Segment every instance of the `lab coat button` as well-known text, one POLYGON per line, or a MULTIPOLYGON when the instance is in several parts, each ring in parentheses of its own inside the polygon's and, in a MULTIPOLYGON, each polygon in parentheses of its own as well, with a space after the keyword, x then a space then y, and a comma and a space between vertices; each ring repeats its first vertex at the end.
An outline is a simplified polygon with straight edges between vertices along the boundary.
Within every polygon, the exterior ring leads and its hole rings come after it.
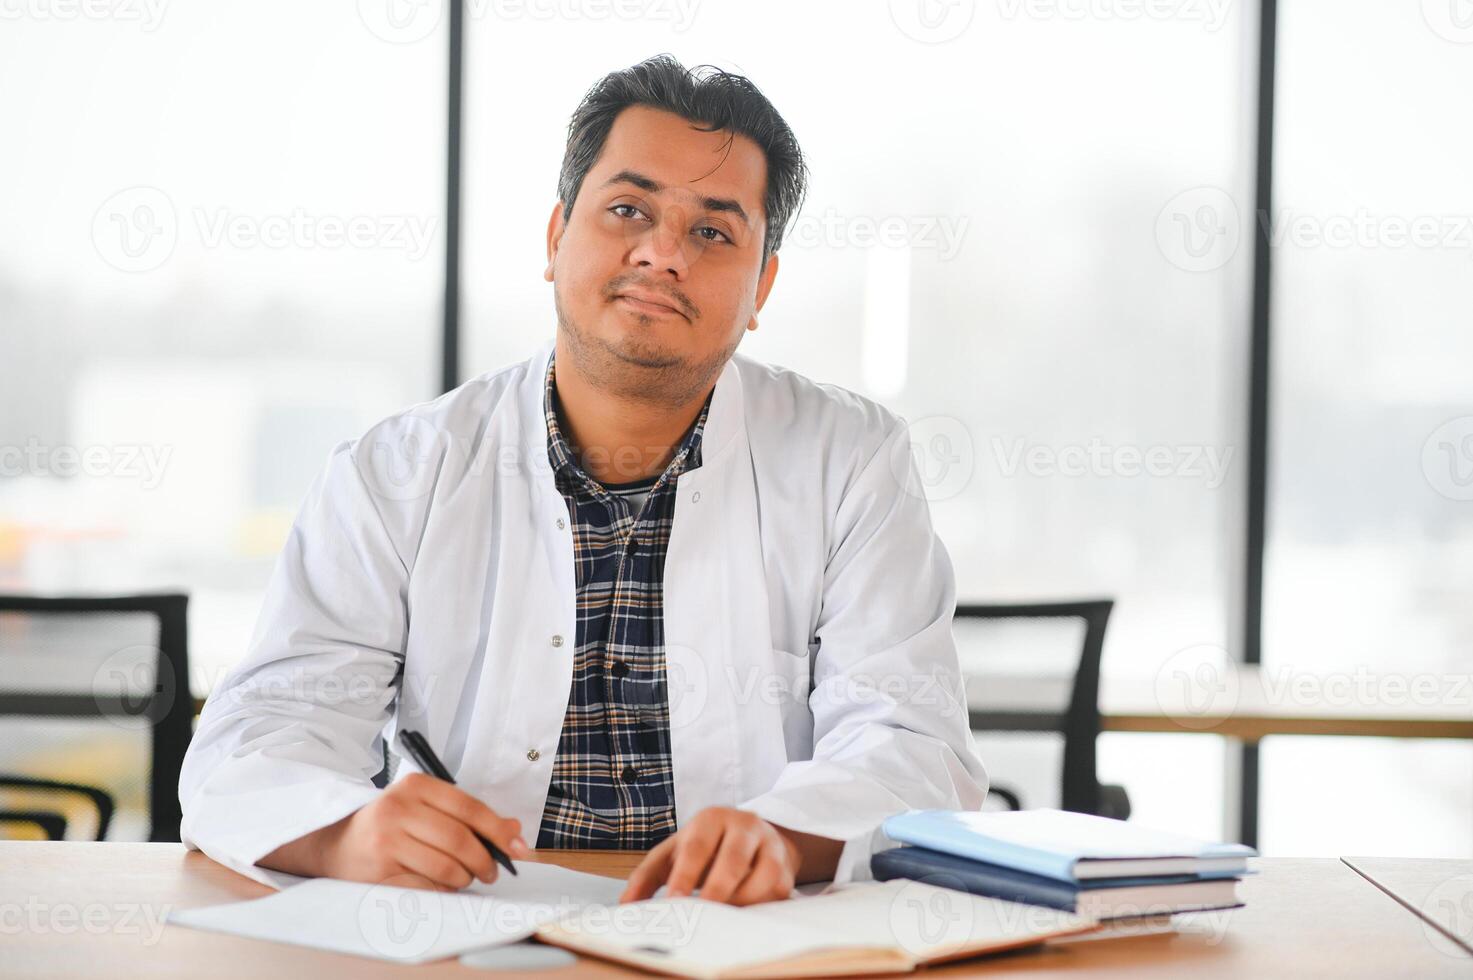
POLYGON ((556 522, 556 525, 559 530, 562 530, 566 528, 566 519, 559 517, 556 522))
POLYGON ((555 647, 561 647, 564 641, 562 635, 554 635, 551 640, 552 646, 555 647))
POLYGON ((700 491, 694 491, 692 495, 691 499, 693 503, 699 503, 701 496, 700 491))
POLYGON ((529 761, 534 762, 538 761, 540 757, 540 753, 535 747, 527 751, 526 756, 529 761))

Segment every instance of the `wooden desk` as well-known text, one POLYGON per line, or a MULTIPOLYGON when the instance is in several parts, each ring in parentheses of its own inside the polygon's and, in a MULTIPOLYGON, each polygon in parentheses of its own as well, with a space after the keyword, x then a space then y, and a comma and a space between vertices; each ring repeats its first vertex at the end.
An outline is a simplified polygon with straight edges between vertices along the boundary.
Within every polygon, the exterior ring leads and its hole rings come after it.
MULTIPOLYGON (((0 973, 33 977, 248 977, 275 976, 424 978, 489 976, 450 960, 412 968, 172 926, 152 927, 169 909, 210 905, 267 894, 269 890, 175 844, 0 842, 0 973)), ((1432 944, 1418 918, 1343 862, 1330 859, 1262 859, 1261 873, 1244 881, 1246 909, 1187 917, 1177 934, 1073 943, 929 969, 924 976, 1017 975, 1060 977, 1088 970, 1100 977, 1229 978, 1276 976, 1467 978, 1473 971, 1473 957, 1432 944)), ((586 871, 623 878, 641 855, 625 852, 541 852, 540 859, 586 871)), ((576 967, 527 975, 546 978, 646 976, 598 961, 582 960, 576 967)))
POLYGON ((1343 857, 1344 862, 1424 921, 1430 939, 1436 944, 1445 944, 1450 949, 1455 944, 1473 955, 1473 859, 1460 861, 1406 858, 1343 857))

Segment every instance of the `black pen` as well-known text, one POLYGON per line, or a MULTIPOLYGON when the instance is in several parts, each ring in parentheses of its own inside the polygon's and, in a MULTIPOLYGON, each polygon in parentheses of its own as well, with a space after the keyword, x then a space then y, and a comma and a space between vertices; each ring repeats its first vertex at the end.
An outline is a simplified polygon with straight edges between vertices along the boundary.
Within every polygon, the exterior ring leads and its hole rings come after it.
MULTIPOLYGON (((399 742, 414 762, 425 772, 452 785, 456 784, 454 778, 432 750, 426 738, 419 732, 412 730, 401 730, 399 734, 399 742)), ((485 847, 495 861, 515 876, 519 874, 507 855, 495 844, 477 832, 473 831, 476 837, 485 847)))

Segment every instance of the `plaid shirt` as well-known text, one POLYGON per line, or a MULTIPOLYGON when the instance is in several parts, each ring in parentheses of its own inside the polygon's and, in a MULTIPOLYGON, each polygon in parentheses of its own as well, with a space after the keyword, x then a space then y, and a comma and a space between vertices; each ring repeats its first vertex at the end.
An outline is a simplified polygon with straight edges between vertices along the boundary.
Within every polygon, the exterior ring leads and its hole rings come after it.
POLYGON ((576 575, 577 636, 573 656, 572 685, 536 846, 540 848, 595 848, 648 849, 676 830, 663 628, 663 572, 675 505, 675 479, 684 471, 700 467, 702 436, 711 396, 661 477, 641 483, 603 486, 591 479, 578 464, 561 432, 553 363, 549 362, 544 397, 549 459, 570 514, 576 575), (635 512, 628 496, 649 491, 642 510, 635 512))

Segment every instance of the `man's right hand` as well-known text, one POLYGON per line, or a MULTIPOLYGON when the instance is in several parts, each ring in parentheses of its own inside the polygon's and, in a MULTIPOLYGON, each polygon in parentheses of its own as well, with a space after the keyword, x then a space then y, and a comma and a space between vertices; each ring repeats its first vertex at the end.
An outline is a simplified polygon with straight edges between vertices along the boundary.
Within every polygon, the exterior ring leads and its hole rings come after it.
POLYGON ((520 835, 520 821, 502 817, 457 786, 421 773, 411 774, 391 784, 377 799, 339 821, 279 847, 258 861, 259 866, 301 875, 380 883, 392 878, 395 885, 457 891, 475 880, 494 882, 499 869, 485 847, 474 837, 476 832, 495 843, 513 859, 530 857, 530 850, 520 835))

